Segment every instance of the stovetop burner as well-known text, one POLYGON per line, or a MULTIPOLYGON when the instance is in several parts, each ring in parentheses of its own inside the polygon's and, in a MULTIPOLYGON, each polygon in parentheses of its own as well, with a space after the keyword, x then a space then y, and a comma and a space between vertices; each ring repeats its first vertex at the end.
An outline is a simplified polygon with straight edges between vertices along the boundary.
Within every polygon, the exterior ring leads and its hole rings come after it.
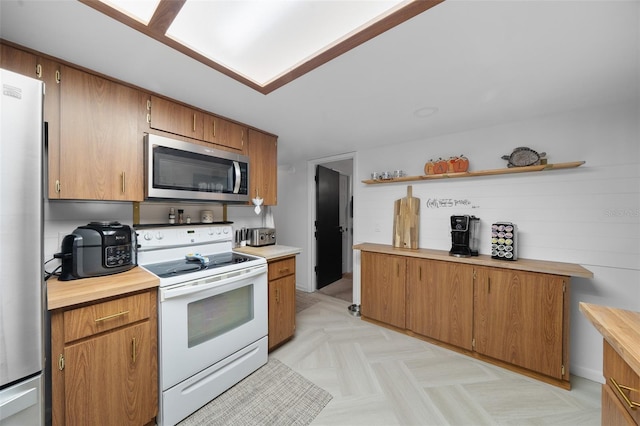
POLYGON ((165 278, 178 276, 204 270, 211 270, 222 267, 245 262, 252 259, 252 258, 233 252, 222 253, 203 256, 209 259, 208 263, 203 263, 198 260, 179 259, 177 260, 144 265, 145 268, 156 275, 161 278, 165 278))

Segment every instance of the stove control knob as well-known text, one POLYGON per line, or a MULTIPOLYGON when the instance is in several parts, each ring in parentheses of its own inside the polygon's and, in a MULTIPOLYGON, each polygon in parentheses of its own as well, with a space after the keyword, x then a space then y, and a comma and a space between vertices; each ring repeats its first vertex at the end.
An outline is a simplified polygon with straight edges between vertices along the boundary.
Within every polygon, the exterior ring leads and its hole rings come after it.
POLYGON ((221 234, 221 230, 220 228, 216 228, 216 230, 215 230, 217 235, 220 235, 221 234))
POLYGON ((229 234, 229 228, 225 227, 224 229, 223 227, 223 233, 225 234, 229 234))
POLYGON ((156 239, 161 240, 164 238, 163 234, 161 232, 157 232, 156 237, 156 239))
POLYGON ((208 235, 213 235, 214 233, 214 228, 209 228, 208 231, 208 235))
POLYGON ((144 234, 143 238, 148 241, 152 239, 152 235, 148 232, 144 234))

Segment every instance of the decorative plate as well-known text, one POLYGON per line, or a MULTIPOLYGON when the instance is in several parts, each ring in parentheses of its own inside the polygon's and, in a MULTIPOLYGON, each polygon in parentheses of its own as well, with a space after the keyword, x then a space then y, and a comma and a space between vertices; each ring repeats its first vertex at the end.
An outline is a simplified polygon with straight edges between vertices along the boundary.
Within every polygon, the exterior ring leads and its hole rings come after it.
POLYGON ((539 153, 527 147, 518 147, 509 155, 505 155, 500 158, 508 161, 507 167, 522 167, 536 165, 540 165, 542 157, 546 156, 546 152, 539 153))

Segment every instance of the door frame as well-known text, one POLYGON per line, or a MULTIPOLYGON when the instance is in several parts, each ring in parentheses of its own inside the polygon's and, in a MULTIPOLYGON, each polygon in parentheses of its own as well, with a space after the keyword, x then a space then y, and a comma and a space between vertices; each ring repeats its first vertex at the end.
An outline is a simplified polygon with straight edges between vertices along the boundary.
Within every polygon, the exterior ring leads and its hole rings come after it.
MULTIPOLYGON (((309 254, 309 267, 307 272, 308 276, 309 290, 312 292, 317 290, 317 283, 315 271, 316 255, 316 243, 314 234, 315 230, 314 223, 316 219, 315 173, 316 165, 321 165, 335 161, 348 160, 352 160, 353 164, 353 174, 351 180, 351 194, 354 195, 354 180, 353 176, 357 176, 357 156, 355 152, 351 152, 307 161, 307 203, 308 219, 307 230, 308 234, 307 243, 307 251, 309 254)), ((355 234, 356 223, 352 220, 352 228, 355 234)), ((352 261, 351 264, 354 265, 353 258, 353 250, 351 250, 352 261)), ((359 297, 359 287, 358 289, 358 299, 359 297)), ((354 296, 355 294, 355 285, 354 287, 354 296)))

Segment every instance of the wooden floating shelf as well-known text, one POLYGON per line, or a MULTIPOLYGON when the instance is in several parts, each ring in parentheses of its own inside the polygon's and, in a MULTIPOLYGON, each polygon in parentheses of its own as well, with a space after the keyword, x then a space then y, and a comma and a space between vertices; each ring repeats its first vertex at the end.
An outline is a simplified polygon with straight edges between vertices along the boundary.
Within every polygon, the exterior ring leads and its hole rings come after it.
POLYGON ((496 169, 473 171, 454 173, 448 173, 431 175, 411 176, 406 176, 397 178, 373 180, 374 179, 364 180, 361 183, 370 184, 381 184, 433 180, 455 178, 462 178, 510 174, 562 169, 575 168, 585 164, 585 161, 571 162, 530 166, 496 169))

